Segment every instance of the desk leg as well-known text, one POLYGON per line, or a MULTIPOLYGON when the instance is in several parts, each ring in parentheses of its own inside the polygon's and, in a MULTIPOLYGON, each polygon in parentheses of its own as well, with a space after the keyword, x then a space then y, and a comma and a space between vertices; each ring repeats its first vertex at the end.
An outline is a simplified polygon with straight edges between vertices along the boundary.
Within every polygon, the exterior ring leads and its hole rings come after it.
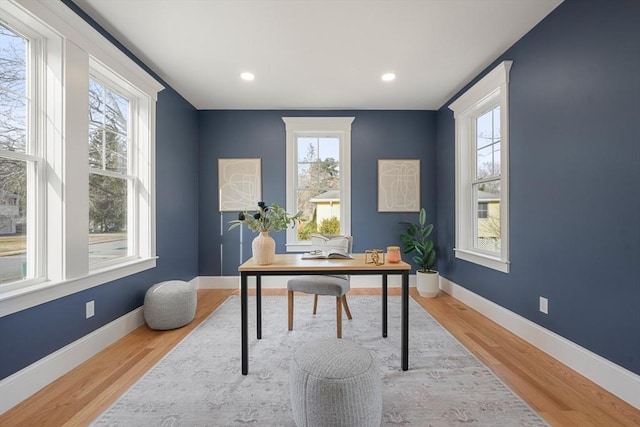
POLYGON ((247 276, 245 273, 241 273, 241 345, 242 375, 247 375, 248 371, 248 325, 247 292, 248 294, 247 285, 247 276))
POLYGON ((385 339, 387 336, 387 325, 388 325, 387 321, 388 317, 387 310, 388 285, 388 275, 383 273, 382 278, 382 335, 385 339))
POLYGON ((409 275, 408 271, 403 271, 402 276, 402 298, 401 302, 402 320, 401 324, 402 328, 401 334, 402 338, 401 346, 402 370, 407 372, 408 368, 409 336, 409 275))
POLYGON ((258 274, 256 277, 256 309, 257 339, 262 339, 261 330, 262 330, 261 323, 261 275, 258 274))

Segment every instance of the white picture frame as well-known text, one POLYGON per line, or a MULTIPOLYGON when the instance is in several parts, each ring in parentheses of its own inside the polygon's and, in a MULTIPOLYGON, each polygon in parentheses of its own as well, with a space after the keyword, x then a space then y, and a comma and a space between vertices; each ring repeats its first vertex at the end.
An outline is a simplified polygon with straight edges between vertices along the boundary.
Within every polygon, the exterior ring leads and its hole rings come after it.
POLYGON ((261 163, 261 158, 218 158, 219 212, 229 212, 233 211, 238 212, 246 210, 256 210, 258 202, 262 200, 261 163))
POLYGON ((420 212, 420 159, 378 159, 378 212, 420 212))

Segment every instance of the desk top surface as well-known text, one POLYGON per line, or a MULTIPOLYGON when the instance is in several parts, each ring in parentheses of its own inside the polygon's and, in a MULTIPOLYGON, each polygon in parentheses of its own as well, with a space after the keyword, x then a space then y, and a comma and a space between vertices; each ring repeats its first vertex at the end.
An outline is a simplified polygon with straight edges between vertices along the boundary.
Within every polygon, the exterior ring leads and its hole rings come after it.
POLYGON ((385 271, 398 270, 399 273, 404 270, 410 270, 411 266, 403 261, 396 263, 385 262, 383 265, 376 265, 372 263, 365 263, 365 253, 352 253, 353 259, 301 259, 303 253, 292 253, 290 254, 276 254, 273 264, 267 265, 258 265, 251 258, 238 267, 238 272, 247 272, 290 271, 292 272, 325 270, 336 271, 371 271, 373 274, 377 271, 385 271))

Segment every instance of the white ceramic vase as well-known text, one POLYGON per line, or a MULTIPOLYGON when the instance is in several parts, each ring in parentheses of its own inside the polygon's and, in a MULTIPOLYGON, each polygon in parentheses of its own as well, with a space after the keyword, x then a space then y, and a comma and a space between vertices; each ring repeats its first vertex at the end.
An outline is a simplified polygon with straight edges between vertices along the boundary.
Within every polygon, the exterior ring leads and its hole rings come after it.
POLYGON ((259 235, 254 238, 252 242, 252 254, 254 262, 259 265, 267 265, 272 264, 275 256, 275 240, 270 236, 268 232, 260 232, 259 235))
POLYGON ((439 292, 439 274, 437 271, 427 272, 422 272, 418 271, 416 274, 416 284, 419 295, 424 297, 433 298, 437 296, 439 292))

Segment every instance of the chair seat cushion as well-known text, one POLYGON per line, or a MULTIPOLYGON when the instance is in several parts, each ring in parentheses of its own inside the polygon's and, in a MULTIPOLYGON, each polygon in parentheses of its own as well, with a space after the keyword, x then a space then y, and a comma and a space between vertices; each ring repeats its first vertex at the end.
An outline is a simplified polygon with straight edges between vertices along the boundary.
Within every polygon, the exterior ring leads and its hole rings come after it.
POLYGON ((329 295, 338 297, 343 295, 349 291, 350 287, 348 276, 341 276, 337 275, 333 276, 323 275, 304 275, 290 278, 287 283, 287 289, 290 291, 296 291, 321 295, 329 295))

